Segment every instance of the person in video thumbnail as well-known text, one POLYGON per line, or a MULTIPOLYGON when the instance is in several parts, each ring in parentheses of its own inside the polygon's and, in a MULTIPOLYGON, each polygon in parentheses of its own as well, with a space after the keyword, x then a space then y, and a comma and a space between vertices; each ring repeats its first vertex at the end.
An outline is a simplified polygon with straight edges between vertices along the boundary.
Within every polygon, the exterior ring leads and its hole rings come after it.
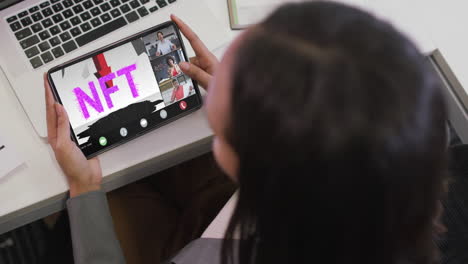
POLYGON ((169 56, 166 58, 166 62, 169 67, 168 66, 168 71, 169 77, 174 77, 179 75, 180 73, 181 75, 181 70, 179 66, 176 62, 174 57, 173 56, 169 56))
POLYGON ((176 46, 170 41, 165 39, 164 35, 162 32, 158 32, 157 35, 158 39, 157 44, 158 45, 157 49, 156 56, 161 56, 169 53, 174 50, 176 50, 176 46))
POLYGON ((186 96, 187 96, 192 92, 193 88, 193 86, 190 86, 189 91, 186 92, 188 93, 185 93, 184 88, 184 86, 179 83, 177 79, 173 79, 172 82, 172 83, 174 87, 173 92, 171 98, 171 103, 182 99, 186 96))
POLYGON ((171 98, 171 103, 175 101, 182 100, 180 99, 184 98, 184 90, 183 85, 180 85, 177 79, 173 79, 172 82, 172 83, 174 87, 173 92, 171 98))

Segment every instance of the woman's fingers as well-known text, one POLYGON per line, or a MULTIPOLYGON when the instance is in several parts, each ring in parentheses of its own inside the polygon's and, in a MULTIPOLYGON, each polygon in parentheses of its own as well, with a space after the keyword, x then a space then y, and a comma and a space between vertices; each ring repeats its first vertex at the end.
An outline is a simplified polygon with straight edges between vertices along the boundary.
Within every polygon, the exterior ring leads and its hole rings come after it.
POLYGON ((183 72, 193 79, 197 80, 200 84, 202 86, 206 89, 211 79, 211 75, 210 75, 206 72, 197 66, 191 63, 183 62, 182 61, 179 65, 183 72))
POLYGON ((46 102, 47 106, 53 106, 55 102, 55 100, 52 94, 50 86, 47 78, 47 74, 44 74, 44 83, 46 98, 46 102))
POLYGON ((69 119, 67 114, 63 106, 57 103, 56 102, 55 106, 57 114, 57 141, 56 146, 57 148, 61 148, 65 147, 69 144, 70 140, 70 134, 69 119))
POLYGON ((179 65, 184 73, 196 80, 206 89, 212 77, 211 76, 217 63, 217 59, 208 49, 205 45, 199 38, 192 30, 189 26, 184 23, 181 19, 174 15, 171 15, 171 19, 176 23, 182 33, 189 41, 196 54, 196 57, 190 58, 190 63, 183 62, 179 65))
POLYGON ((44 74, 44 87, 45 91, 46 109, 46 116, 48 132, 48 140, 52 147, 55 147, 55 145, 57 134, 57 115, 55 107, 55 100, 52 94, 46 74, 44 74))
POLYGON ((198 67, 199 65, 199 61, 198 57, 192 57, 189 59, 190 63, 197 65, 198 67))
POLYGON ((208 49, 205 45, 199 38, 196 33, 194 33, 190 27, 184 23, 181 19, 174 15, 171 15, 171 19, 176 23, 180 30, 190 43, 194 50, 197 55, 201 55, 201 56, 210 54, 209 50, 208 49))

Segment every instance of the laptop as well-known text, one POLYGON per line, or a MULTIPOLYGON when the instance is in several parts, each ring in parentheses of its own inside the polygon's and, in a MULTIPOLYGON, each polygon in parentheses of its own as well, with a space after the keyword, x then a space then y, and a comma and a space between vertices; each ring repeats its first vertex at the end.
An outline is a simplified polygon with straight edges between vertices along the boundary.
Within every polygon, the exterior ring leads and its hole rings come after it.
MULTIPOLYGON (((221 27, 212 13, 204 1, 183 0, 8 0, 0 0, 0 33, 2 37, 0 53, 0 68, 5 75, 39 136, 47 137, 43 81, 43 73, 52 67, 158 24, 170 19, 170 14, 176 14, 192 27, 211 50, 222 46, 226 40, 226 29, 221 27)), ((193 50, 187 45, 188 56, 193 56, 193 50)))

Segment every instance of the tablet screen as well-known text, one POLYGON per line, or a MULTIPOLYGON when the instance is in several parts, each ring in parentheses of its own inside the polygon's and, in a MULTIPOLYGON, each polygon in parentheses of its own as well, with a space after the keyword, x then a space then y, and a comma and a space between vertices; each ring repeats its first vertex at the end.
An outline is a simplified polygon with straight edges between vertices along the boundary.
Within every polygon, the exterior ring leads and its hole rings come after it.
POLYGON ((187 60, 178 29, 171 23, 166 23, 165 27, 152 29, 145 33, 65 65, 50 72, 50 80, 58 100, 62 103, 68 114, 75 139, 78 145, 88 157, 129 139, 141 134, 146 131, 161 125, 180 115, 200 107, 201 101, 196 83, 181 71, 179 63, 187 60))

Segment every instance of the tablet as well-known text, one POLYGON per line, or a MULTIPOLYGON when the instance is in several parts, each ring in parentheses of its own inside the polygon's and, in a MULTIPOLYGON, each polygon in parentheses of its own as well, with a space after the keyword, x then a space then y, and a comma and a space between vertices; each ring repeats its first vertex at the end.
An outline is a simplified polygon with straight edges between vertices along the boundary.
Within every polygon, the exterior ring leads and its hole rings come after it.
POLYGON ((57 101, 62 104, 68 113, 73 139, 86 156, 90 158, 173 121, 200 108, 202 101, 197 83, 181 71, 179 63, 187 60, 185 49, 179 30, 174 22, 170 21, 136 34, 128 38, 53 68, 48 73, 48 79, 54 95, 57 101))

